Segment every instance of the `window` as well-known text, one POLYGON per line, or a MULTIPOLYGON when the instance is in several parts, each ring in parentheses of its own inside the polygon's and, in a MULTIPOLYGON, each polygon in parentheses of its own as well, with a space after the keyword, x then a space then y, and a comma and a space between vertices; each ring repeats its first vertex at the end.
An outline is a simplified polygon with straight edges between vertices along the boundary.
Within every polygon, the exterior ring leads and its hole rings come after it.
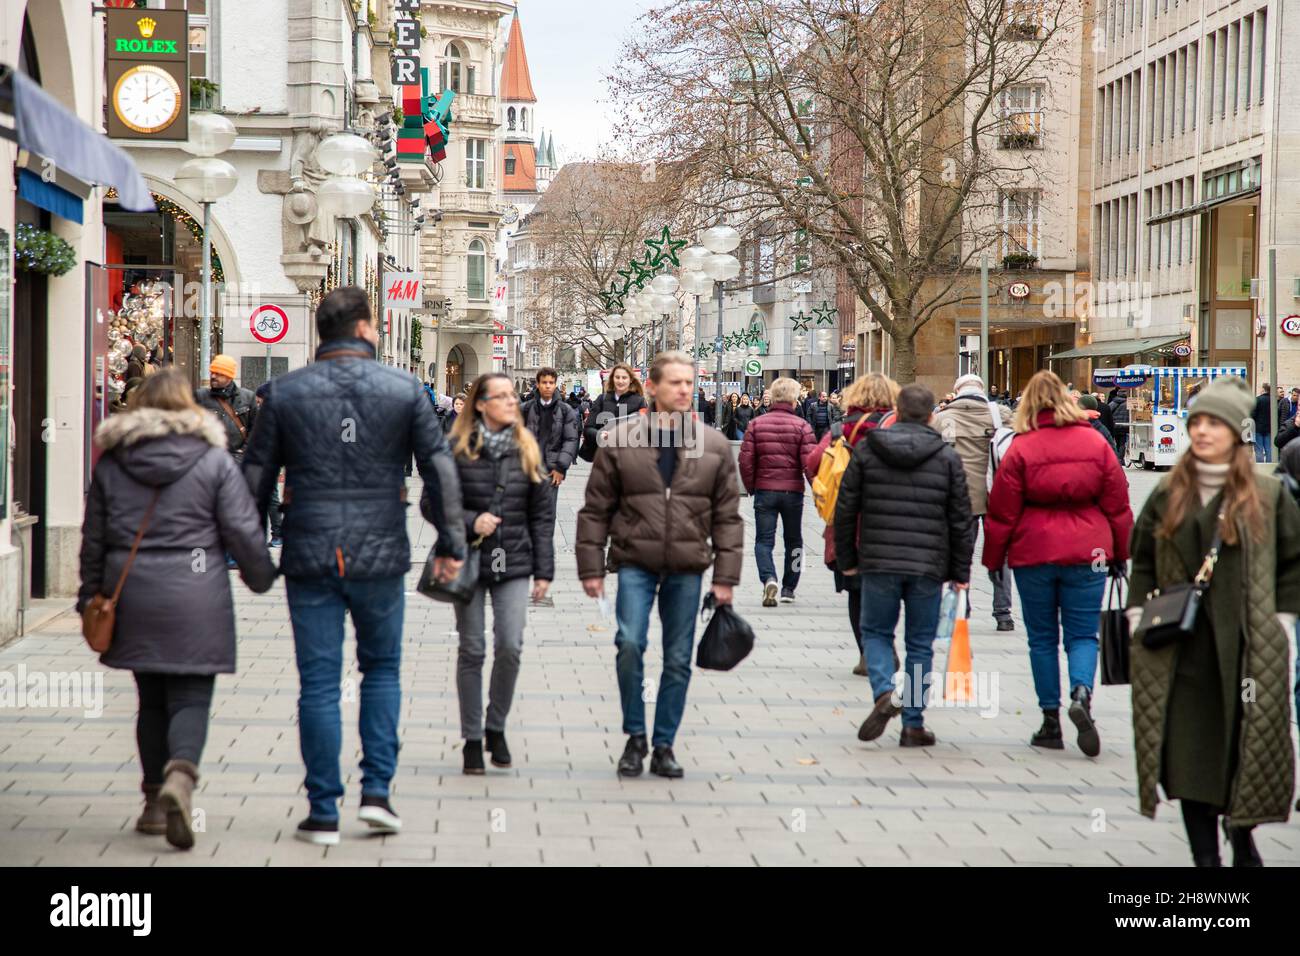
POLYGON ((1000 107, 1000 128, 999 143, 1002 148, 1016 149, 1040 146, 1042 130, 1042 87, 1035 85, 1020 85, 1009 88, 1002 93, 1000 107))
POLYGON ((516 111, 514 107, 510 107, 507 112, 507 125, 509 130, 516 130, 516 111))
POLYGON ((521 108, 520 113, 520 125, 521 131, 526 132, 528 131, 528 119, 527 108, 521 108))
POLYGON ((447 45, 441 71, 442 88, 451 89, 458 93, 474 94, 475 90, 475 67, 465 62, 465 55, 460 45, 454 41, 447 45))
POLYGON ((534 368, 540 367, 541 363, 541 350, 537 347, 531 348, 531 363, 534 368))
POLYGON ((506 176, 513 176, 516 171, 516 159, 513 153, 506 157, 504 165, 506 176))
POLYGON ((479 301, 486 300, 486 249, 484 243, 478 239, 473 239, 469 245, 467 260, 467 287, 469 299, 479 301))
POLYGON ((481 139, 466 139, 466 186, 471 189, 485 189, 486 141, 481 139))
POLYGON ((1040 30, 1040 12, 1034 0, 1012 0, 1007 6, 1007 21, 1004 30, 1004 38, 1010 40, 1038 40, 1040 30))
POLYGON ((1039 196, 1036 191, 1019 190, 1003 193, 1001 203, 1002 251, 1004 259, 1011 258, 1036 260, 1040 252, 1040 221, 1039 196))

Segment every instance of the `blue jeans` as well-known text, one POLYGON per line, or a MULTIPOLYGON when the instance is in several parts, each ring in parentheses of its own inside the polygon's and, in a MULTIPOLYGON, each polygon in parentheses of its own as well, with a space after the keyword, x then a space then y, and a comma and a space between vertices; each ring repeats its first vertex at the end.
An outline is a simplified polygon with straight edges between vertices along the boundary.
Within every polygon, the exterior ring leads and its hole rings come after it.
POLYGON ((1269 460, 1269 453, 1271 436, 1267 434, 1260 434, 1257 430, 1254 435, 1255 457, 1256 462, 1265 462, 1269 460))
POLYGON ((803 494, 799 492, 759 490, 754 495, 754 511, 756 530, 754 552, 761 585, 776 579, 773 553, 778 517, 782 524, 785 556, 782 582, 783 589, 793 592, 798 585, 802 564, 801 522, 803 506, 803 494))
POLYGON ((629 735, 644 735, 646 731, 643 657, 648 644, 649 619, 657 591, 663 636, 664 665, 657 693, 652 743, 655 747, 672 745, 684 712, 686 696, 691 674, 691 661, 696 617, 700 604, 702 575, 686 573, 662 575, 633 566, 619 568, 616 604, 617 632, 614 640, 617 650, 616 667, 623 713, 623 732, 629 735))
POLYGON ((905 607, 905 650, 902 722, 905 727, 923 727, 924 700, 933 661, 933 645, 938 625, 942 586, 938 579, 922 575, 860 572, 862 603, 861 637, 874 699, 894 690, 894 634, 901 606, 905 607))
POLYGON ((1091 693, 1094 683, 1099 644, 1098 637, 1099 616, 1107 577, 1104 567, 1100 573, 1087 564, 1074 565, 1038 565, 1013 569, 1020 598, 1028 640, 1031 669, 1040 708, 1046 710, 1060 709, 1060 691, 1059 648, 1063 637, 1066 655, 1070 689, 1085 685, 1091 693))
POLYGON ((404 575, 360 580, 333 577, 316 579, 287 578, 286 588, 300 678, 299 732, 311 818, 328 821, 338 819, 338 801, 345 793, 340 771, 341 726, 340 685, 343 664, 344 614, 350 612, 356 631, 358 667, 363 676, 359 696, 359 728, 362 745, 362 796, 386 797, 396 768, 401 697, 399 674, 405 595, 404 575))

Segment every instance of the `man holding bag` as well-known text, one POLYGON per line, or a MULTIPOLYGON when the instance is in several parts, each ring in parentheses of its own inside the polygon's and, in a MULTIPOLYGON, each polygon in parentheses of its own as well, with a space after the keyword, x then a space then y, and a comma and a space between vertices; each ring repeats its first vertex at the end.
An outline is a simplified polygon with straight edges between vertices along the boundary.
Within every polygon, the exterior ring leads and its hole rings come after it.
POLYGON ((730 604, 742 570, 744 535, 734 461, 729 445, 719 432, 702 426, 692 411, 693 362, 689 354, 673 351, 660 354, 651 367, 647 387, 650 410, 614 424, 601 454, 597 454, 577 524, 577 564, 585 592, 592 598, 603 597, 606 567, 617 573, 617 672, 627 744, 617 767, 621 776, 640 776, 647 753, 643 663, 651 611, 658 596, 664 646, 664 664, 655 709, 651 773, 674 779, 684 774, 671 749, 684 712, 703 571, 713 565, 711 590, 719 604, 730 604))

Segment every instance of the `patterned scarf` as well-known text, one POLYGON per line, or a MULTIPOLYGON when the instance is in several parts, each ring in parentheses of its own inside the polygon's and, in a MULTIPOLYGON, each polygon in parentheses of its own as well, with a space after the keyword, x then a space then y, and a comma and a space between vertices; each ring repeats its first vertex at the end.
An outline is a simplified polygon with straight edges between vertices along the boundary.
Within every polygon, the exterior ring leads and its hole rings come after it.
POLYGON ((485 424, 480 419, 478 426, 481 447, 488 457, 494 460, 499 460, 514 451, 516 446, 513 427, 506 427, 498 431, 494 432, 486 428, 485 424))

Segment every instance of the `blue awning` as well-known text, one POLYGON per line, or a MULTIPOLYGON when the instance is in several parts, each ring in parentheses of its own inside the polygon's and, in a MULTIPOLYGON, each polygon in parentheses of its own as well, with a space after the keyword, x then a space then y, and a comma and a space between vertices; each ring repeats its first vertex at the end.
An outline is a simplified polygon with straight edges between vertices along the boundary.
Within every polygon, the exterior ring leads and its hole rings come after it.
POLYGON ((38 175, 27 169, 19 169, 18 193, 21 198, 38 207, 46 210, 65 219, 79 224, 83 222, 83 202, 78 196, 52 182, 46 182, 38 175))

